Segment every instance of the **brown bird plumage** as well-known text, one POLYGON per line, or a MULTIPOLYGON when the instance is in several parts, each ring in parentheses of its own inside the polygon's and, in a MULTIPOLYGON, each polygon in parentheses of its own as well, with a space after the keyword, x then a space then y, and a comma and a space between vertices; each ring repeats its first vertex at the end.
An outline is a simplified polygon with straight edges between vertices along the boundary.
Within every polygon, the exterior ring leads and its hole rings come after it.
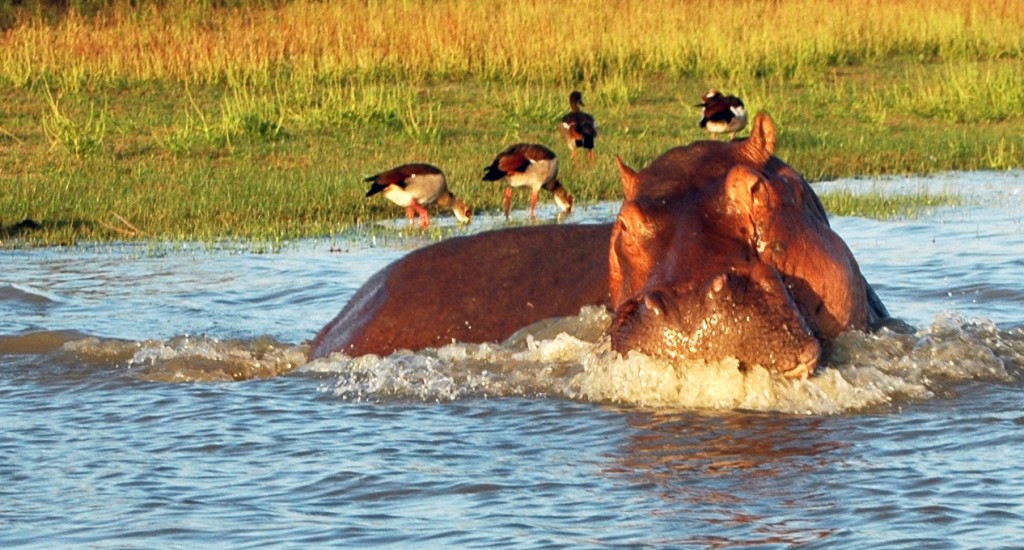
POLYGON ((365 195, 368 197, 380 193, 399 206, 406 208, 407 216, 411 224, 418 213, 421 228, 426 229, 430 225, 429 215, 424 207, 434 203, 443 208, 451 208, 459 223, 468 223, 473 213, 464 203, 448 190, 446 178, 443 172, 435 166, 421 163, 413 163, 399 166, 384 172, 369 177, 364 180, 373 183, 365 195))
POLYGON ((571 111, 561 118, 560 130, 570 149, 573 160, 577 159, 577 148, 581 147, 588 150, 588 158, 593 162, 594 154, 594 143, 598 133, 596 121, 593 116, 580 110, 580 106, 584 106, 581 91, 573 91, 569 98, 571 111))
POLYGON ((513 145, 501 152, 485 170, 483 181, 498 181, 504 179, 508 186, 505 191, 504 208, 506 219, 509 218, 512 191, 513 187, 527 187, 531 188, 530 209, 530 218, 535 219, 535 208, 538 198, 539 190, 543 188, 553 193, 557 205, 565 212, 570 212, 573 204, 573 198, 557 178, 558 170, 558 158, 552 150, 540 144, 521 143, 513 145))
POLYGON ((700 127, 711 133, 713 139, 717 139, 718 134, 730 133, 730 140, 734 138, 736 133, 744 128, 747 122, 747 115, 744 104, 740 98, 730 95, 723 95, 719 90, 711 89, 702 96, 702 102, 696 106, 702 107, 702 117, 700 121, 700 127))

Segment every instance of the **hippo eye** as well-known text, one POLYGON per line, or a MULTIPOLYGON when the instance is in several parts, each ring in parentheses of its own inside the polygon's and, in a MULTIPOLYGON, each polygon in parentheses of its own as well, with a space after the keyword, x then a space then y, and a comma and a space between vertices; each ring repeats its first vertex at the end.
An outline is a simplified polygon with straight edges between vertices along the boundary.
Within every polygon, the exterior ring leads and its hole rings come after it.
POLYGON ((643 228, 636 223, 632 223, 622 216, 620 216, 617 222, 620 233, 624 236, 632 240, 639 240, 643 235, 643 228))

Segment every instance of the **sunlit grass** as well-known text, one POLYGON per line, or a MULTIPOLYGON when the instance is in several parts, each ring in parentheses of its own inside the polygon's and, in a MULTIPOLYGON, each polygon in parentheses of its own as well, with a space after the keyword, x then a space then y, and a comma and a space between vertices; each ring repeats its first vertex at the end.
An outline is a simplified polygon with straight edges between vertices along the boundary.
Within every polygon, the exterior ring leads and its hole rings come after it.
POLYGON ((298 1, 220 10, 205 2, 142 3, 137 9, 120 2, 91 16, 73 13, 54 24, 24 15, 0 39, 0 76, 11 82, 26 82, 34 76, 47 75, 66 89, 95 82, 169 78, 216 83, 231 78, 264 85, 278 79, 325 81, 344 79, 408 82, 444 79, 587 81, 624 73, 735 78, 812 75, 826 67, 866 64, 896 56, 951 59, 1021 58, 1024 17, 1016 0, 892 0, 798 0, 783 2, 743 0, 728 3, 732 17, 722 17, 714 2, 658 0, 639 2, 608 2, 597 0, 528 3, 469 0, 438 2, 365 2, 345 0, 333 2, 298 1))
POLYGON ((888 193, 884 191, 875 191, 868 193, 855 193, 848 190, 836 190, 819 194, 827 211, 832 215, 862 217, 883 220, 912 219, 930 210, 942 207, 963 205, 963 198, 957 195, 948 193, 932 193, 923 191, 910 193, 888 193))
MULTIPOLYGON (((749 111, 769 111, 779 128, 778 154, 812 181, 862 175, 1015 168, 1024 165, 1024 72, 1024 11, 1012 0, 946 0, 730 2, 744 25, 717 16, 710 1, 516 3, 467 0, 444 2, 268 2, 245 8, 215 8, 212 2, 105 3, 83 0, 75 5, 101 7, 52 19, 16 10, 5 15, 9 29, 0 34, 0 239, 9 244, 14 225, 27 218, 41 222, 41 229, 16 233, 21 242, 51 244, 132 239, 217 243, 258 242, 271 249, 291 239, 334 234, 403 212, 383 199, 366 200, 363 177, 405 162, 431 162, 445 169, 454 192, 480 212, 500 209, 501 186, 480 181, 483 169, 502 148, 517 140, 546 143, 563 156, 561 179, 582 203, 620 198, 614 153, 639 169, 668 148, 706 137, 697 127, 696 99, 710 86, 743 96, 749 111), (573 88, 581 89, 600 127, 597 162, 572 164, 555 128, 573 88)), ((880 217, 917 208, 913 200, 847 207, 842 203, 873 200, 855 196, 833 204, 839 213, 880 217)))

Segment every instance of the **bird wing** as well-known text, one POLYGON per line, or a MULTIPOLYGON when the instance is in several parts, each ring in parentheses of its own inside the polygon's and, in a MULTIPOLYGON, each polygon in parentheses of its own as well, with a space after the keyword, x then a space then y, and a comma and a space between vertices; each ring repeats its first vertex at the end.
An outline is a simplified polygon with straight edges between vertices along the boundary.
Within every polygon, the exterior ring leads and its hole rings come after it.
POLYGON ((496 161, 497 168, 504 173, 518 172, 522 172, 529 166, 531 162, 528 155, 529 149, 517 149, 506 153, 500 156, 496 161))
POLYGON ((580 132, 583 136, 596 137, 597 135, 597 125, 594 117, 586 113, 579 113, 577 126, 580 132))
POLYGON ((563 133, 576 140, 581 140, 586 136, 595 137, 597 134, 597 126, 593 117, 587 113, 579 112, 566 114, 562 120, 563 133))

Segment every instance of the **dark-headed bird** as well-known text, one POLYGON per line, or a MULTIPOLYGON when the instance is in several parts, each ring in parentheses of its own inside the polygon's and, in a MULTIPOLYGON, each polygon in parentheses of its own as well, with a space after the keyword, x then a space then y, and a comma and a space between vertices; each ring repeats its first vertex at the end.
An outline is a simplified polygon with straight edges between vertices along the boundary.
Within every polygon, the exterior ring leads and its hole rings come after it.
POLYGON ((504 210, 506 219, 509 219, 512 192, 514 187, 527 187, 531 188, 530 205, 530 217, 535 220, 535 209, 538 198, 539 190, 543 188, 553 193, 556 204, 565 212, 571 212, 573 199, 569 192, 557 179, 558 169, 558 158, 552 150, 540 144, 521 143, 513 145, 501 152, 485 170, 483 181, 498 181, 504 179, 507 184, 504 197, 504 210))
POLYGON ((597 136, 597 125, 593 116, 580 110, 580 106, 584 106, 581 91, 572 91, 569 98, 571 112, 562 117, 560 128, 561 134, 568 144, 574 161, 577 157, 577 148, 581 147, 588 150, 588 159, 593 162, 594 154, 594 141, 597 136))
POLYGON ((700 127, 711 133, 713 139, 717 140, 718 134, 730 133, 730 140, 734 138, 736 133, 744 128, 747 122, 747 114, 742 100, 734 95, 725 96, 719 90, 711 89, 701 97, 702 102, 696 106, 703 107, 700 127))
POLYGON ((402 165, 381 173, 366 178, 365 182, 373 182, 366 194, 367 197, 380 193, 397 205, 405 208, 410 224, 414 223, 414 217, 418 214, 421 228, 426 229, 430 223, 429 216, 425 206, 436 203, 440 208, 450 208, 460 223, 469 223, 472 213, 469 207, 448 190, 446 177, 440 169, 429 164, 415 163, 402 165))

